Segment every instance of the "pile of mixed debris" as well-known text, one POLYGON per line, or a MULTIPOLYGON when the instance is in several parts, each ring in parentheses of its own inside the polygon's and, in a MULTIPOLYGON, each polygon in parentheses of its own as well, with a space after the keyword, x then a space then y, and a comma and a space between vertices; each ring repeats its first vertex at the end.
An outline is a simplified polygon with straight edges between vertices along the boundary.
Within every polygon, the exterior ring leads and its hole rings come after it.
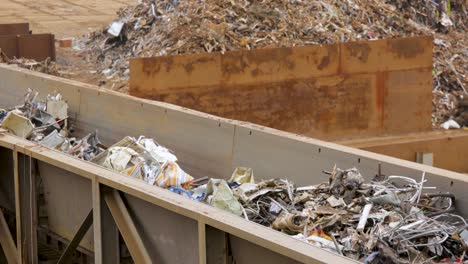
POLYGON ((25 96, 23 104, 9 109, 0 109, 0 127, 15 135, 33 141, 50 148, 57 149, 76 157, 89 161, 104 150, 97 136, 97 132, 88 134, 82 138, 72 137, 73 129, 69 124, 68 109, 68 105, 60 94, 48 95, 46 100, 42 101, 37 100, 38 92, 30 90, 25 96))
POLYGON ((434 102, 436 106, 433 119, 433 124, 439 124, 451 116, 453 108, 441 102, 442 106, 438 107, 440 101, 452 96, 458 100, 462 92, 466 95, 468 66, 467 29, 467 14, 465 0, 442 0, 436 1, 414 0, 375 0, 371 1, 355 0, 288 1, 282 0, 255 1, 235 0, 207 0, 203 1, 187 0, 142 0, 140 4, 120 10, 117 19, 109 27, 91 34, 81 45, 86 58, 98 66, 98 71, 106 76, 110 81, 126 83, 129 75, 128 58, 194 53, 263 48, 264 47, 298 46, 305 45, 419 35, 433 35, 435 47, 434 68, 434 102))
POLYGON ((5 63, 11 65, 15 65, 19 67, 39 72, 53 75, 57 76, 61 75, 59 73, 58 67, 59 68, 57 64, 49 58, 46 59, 42 61, 37 61, 32 59, 20 58, 15 58, 11 59, 3 52, 2 52, 0 48, 0 63, 5 63))
POLYGON ((68 120, 68 105, 59 94, 47 96, 45 101, 36 100, 38 94, 30 90, 25 97, 24 104, 5 110, 0 110, 0 126, 15 135, 32 140, 40 144, 98 164, 132 178, 140 179, 151 185, 162 187, 196 201, 202 202, 279 231, 305 242, 350 258, 367 263, 416 263, 463 262, 467 259, 468 227, 465 219, 455 213, 455 196, 450 193, 435 192, 435 187, 427 186, 424 172, 419 182, 409 177, 377 175, 372 181, 366 181, 356 168, 344 170, 334 167, 331 172, 322 171, 329 176, 329 181, 321 184, 299 187, 287 179, 273 179, 256 181, 252 168, 237 167, 229 180, 208 178, 195 179, 180 168, 175 155, 152 139, 127 137, 108 148, 101 145, 95 132, 80 139, 72 138, 68 120))

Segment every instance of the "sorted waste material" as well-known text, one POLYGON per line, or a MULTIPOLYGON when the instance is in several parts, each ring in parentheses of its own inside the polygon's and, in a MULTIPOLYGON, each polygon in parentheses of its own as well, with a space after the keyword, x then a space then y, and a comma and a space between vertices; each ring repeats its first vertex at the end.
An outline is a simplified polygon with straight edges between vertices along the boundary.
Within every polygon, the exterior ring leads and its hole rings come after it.
POLYGON ((230 185, 234 194, 245 210, 247 219, 283 232, 303 241, 366 263, 432 263, 458 259, 465 260, 466 243, 463 238, 468 236, 466 220, 454 213, 454 205, 455 197, 449 193, 431 193, 436 189, 426 185, 425 174, 420 181, 405 176, 387 176, 367 183, 356 168, 344 170, 335 167, 330 174, 329 182, 311 186, 296 188, 292 182, 282 179, 265 180, 253 185, 249 183, 230 185))
MULTIPOLYGON (((278 0, 262 1, 216 0, 197 1, 193 0, 180 1, 168 0, 141 0, 139 4, 121 9, 115 19, 109 26, 94 32, 80 41, 85 59, 97 65, 97 71, 103 74, 111 82, 127 82, 129 75, 129 58, 210 52, 222 52, 243 49, 254 49, 268 47, 285 47, 398 37, 421 35, 434 35, 434 65, 433 78, 434 92, 445 96, 454 95, 456 100, 460 99, 458 93, 466 94, 468 68, 467 31, 467 19, 466 0, 442 0, 436 1, 414 0, 386 0, 366 1, 362 0, 282 1, 278 0)), ((437 127, 451 116, 436 104, 434 108, 433 125, 437 127)))
POLYGON ((143 180, 151 185, 156 185, 163 188, 174 187, 179 187, 193 180, 193 177, 184 172, 176 162, 178 158, 171 153, 168 149, 158 144, 152 139, 141 136, 139 139, 128 137, 125 138, 94 158, 92 162, 102 165, 107 168, 120 172, 129 176, 143 180))
POLYGON ((22 68, 39 72, 53 75, 57 76, 61 76, 59 69, 60 68, 55 62, 48 58, 42 61, 37 61, 33 59, 19 58, 9 58, 0 50, 0 63, 5 63, 11 65, 15 65, 22 68))
POLYGON ((30 89, 24 97, 23 104, 12 108, 0 111, 0 127, 19 137, 25 138, 51 148, 60 150, 73 156, 86 160, 90 160, 104 150, 101 145, 96 133, 91 133, 80 139, 72 136, 71 130, 68 126, 68 105, 60 94, 48 95, 46 100, 37 100, 38 93, 30 89))
POLYGON ((96 132, 79 139, 71 136, 72 130, 68 126, 68 114, 56 109, 67 109, 60 94, 49 95, 45 101, 37 100, 38 93, 29 89, 22 105, 0 111, 0 133, 5 130, 32 140, 44 146, 59 150, 76 157, 96 163, 127 176, 142 180, 151 185, 158 186, 193 200, 207 204, 284 233, 292 237, 310 244, 365 263, 424 263, 461 262, 466 260, 468 233, 466 220, 455 213, 455 197, 452 193, 437 192, 436 187, 429 186, 424 172, 419 180, 404 176, 390 175, 379 175, 371 181, 367 181, 357 168, 343 170, 335 166, 330 172, 322 171, 329 176, 329 180, 320 184, 298 187, 286 179, 255 180, 252 168, 237 167, 228 181, 206 177, 195 179, 180 168, 177 157, 153 139, 142 136, 138 138, 126 137, 109 148, 102 146, 96 132), (12 124, 11 117, 22 119, 20 129, 12 124), (50 101, 59 102, 61 107, 48 109, 50 101))

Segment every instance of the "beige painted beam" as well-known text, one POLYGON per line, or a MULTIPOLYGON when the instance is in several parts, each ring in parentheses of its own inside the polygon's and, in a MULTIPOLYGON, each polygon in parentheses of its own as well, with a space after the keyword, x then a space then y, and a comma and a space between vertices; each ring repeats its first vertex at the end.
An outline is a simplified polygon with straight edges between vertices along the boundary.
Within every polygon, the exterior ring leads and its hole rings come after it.
POLYGON ((18 151, 14 147, 13 154, 14 178, 15 200, 16 225, 17 253, 19 263, 23 263, 22 252, 22 246, 21 239, 22 235, 21 220, 20 197, 19 175, 18 156, 19 156, 18 151))
POLYGON ((203 222, 199 221, 198 222, 198 236, 199 256, 199 264, 205 264, 207 263, 206 248, 206 226, 203 222))
POLYGON ((120 232, 126 244, 135 263, 152 263, 151 259, 143 242, 123 201, 118 191, 116 190, 112 190, 114 191, 104 194, 104 198, 110 210, 120 232))
POLYGON ((6 221, 2 210, 0 210, 0 243, 8 263, 13 264, 19 263, 16 246, 6 221))

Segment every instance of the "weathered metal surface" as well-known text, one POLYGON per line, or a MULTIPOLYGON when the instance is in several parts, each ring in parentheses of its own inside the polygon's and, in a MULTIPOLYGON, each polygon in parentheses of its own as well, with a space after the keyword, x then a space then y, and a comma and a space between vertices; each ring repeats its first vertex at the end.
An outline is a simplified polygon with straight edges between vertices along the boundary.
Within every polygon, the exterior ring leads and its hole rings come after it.
POLYGON ((161 208, 130 195, 126 194, 125 197, 126 204, 141 237, 154 263, 198 263, 198 243, 197 222, 193 220, 161 208))
POLYGON ((0 35, 16 35, 20 34, 21 35, 28 34, 30 33, 29 28, 29 23, 13 23, 9 24, 0 24, 0 35))
POLYGON ((47 58, 51 58, 51 60, 56 60, 55 45, 55 39, 53 34, 26 34, 24 35, 0 35, 0 49, 9 57, 24 58, 33 59, 39 61, 45 60, 47 58))
POLYGON ((415 37, 328 45, 227 52, 223 55, 218 53, 130 59, 130 95, 167 102, 221 116, 250 122, 291 132, 326 139, 333 139, 347 137, 361 137, 385 134, 394 134, 429 130, 431 126, 431 99, 432 37, 415 37))
MULTIPOLYGON (((299 185, 316 184, 328 179, 320 172, 335 165, 342 167, 355 166, 369 179, 379 172, 379 164, 383 173, 409 176, 419 180, 424 170, 428 180, 442 192, 450 191, 457 196, 457 207, 462 215, 467 216, 468 194, 468 178, 460 174, 346 147, 246 123, 217 117, 168 104, 144 100, 83 84, 8 66, 0 65, 0 106, 16 105, 27 89, 33 86, 43 97, 56 90, 69 100, 70 115, 83 130, 93 131, 98 129, 103 142, 111 143, 128 135, 137 136, 144 134, 171 148, 178 156, 184 169, 197 177, 204 176, 228 178, 235 166, 251 166, 259 178, 287 177, 299 185)), ((63 199, 55 209, 55 227, 61 227, 61 233, 68 232, 73 233, 90 209, 87 205, 92 204, 95 219, 93 243, 97 263, 116 263, 102 260, 109 256, 116 258, 119 252, 117 247, 118 233, 104 229, 113 225, 110 213, 105 211, 101 190, 105 188, 122 192, 132 218, 142 235, 142 239, 152 254, 160 254, 160 260, 186 259, 191 256, 197 262, 199 249, 198 223, 207 225, 206 246, 208 252, 216 252, 216 261, 222 258, 223 251, 222 242, 223 233, 228 234, 232 241, 230 250, 241 263, 263 263, 276 254, 281 255, 277 260, 291 259, 304 263, 326 262, 331 263, 346 263, 350 260, 301 242, 286 235, 201 203, 195 202, 173 193, 74 158, 10 135, 0 135, 0 146, 18 151, 54 168, 49 177, 49 190, 63 199), (170 245, 179 244, 191 249, 176 256, 172 253, 176 249, 166 250, 170 245), (247 248, 256 254, 251 262, 239 256, 247 248), (71 182, 71 178, 80 178, 82 182, 89 183, 83 188, 71 182), (173 235, 177 239, 166 245, 161 243, 173 235), (83 213, 67 211, 65 204, 74 209, 83 213), (92 203, 73 204, 84 201, 90 201, 92 196, 92 203), (258 245, 259 250, 251 249, 252 244, 258 245), (59 190, 60 186, 67 191, 59 190)))
POLYGON ((12 151, 8 149, 0 147, 0 168, 2 168, 0 174, 0 206, 10 212, 15 212, 15 196, 14 187, 13 164, 13 160, 12 151))
MULTIPOLYGON (((92 208, 92 198, 91 181, 69 172, 64 171, 59 168, 43 162, 39 162, 39 171, 45 195, 45 208, 48 218, 48 228, 64 238, 71 240, 81 225, 83 220, 92 208)), ((92 227, 80 242, 81 246, 88 250, 93 250, 93 244, 92 227)))
POLYGON ((459 130, 457 131, 437 131, 421 133, 409 134, 401 136, 392 136, 372 138, 337 141, 337 143, 349 146, 410 161, 417 161, 417 153, 433 153, 433 166, 453 171, 464 173, 468 173, 468 131, 459 130))

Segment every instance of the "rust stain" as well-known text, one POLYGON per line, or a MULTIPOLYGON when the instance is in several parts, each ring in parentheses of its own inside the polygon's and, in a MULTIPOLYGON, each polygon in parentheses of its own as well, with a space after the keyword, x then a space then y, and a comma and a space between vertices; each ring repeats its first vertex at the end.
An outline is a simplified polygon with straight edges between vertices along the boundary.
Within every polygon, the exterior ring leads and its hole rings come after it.
POLYGON ((329 138, 339 135, 345 129, 350 136, 368 128, 372 114, 370 93, 372 86, 369 78, 359 78, 340 76, 322 78, 314 78, 303 80, 289 80, 266 85, 253 84, 245 85, 238 85, 191 87, 186 89, 169 90, 161 91, 154 99, 225 117, 249 122, 301 134, 317 136, 323 138, 329 138))
POLYGON ((253 77, 257 77, 261 72, 258 68, 253 70, 252 69, 251 74, 253 77))
POLYGON ((352 57, 356 57, 358 59, 362 62, 366 62, 368 59, 369 55, 371 51, 371 48, 369 44, 360 42, 352 42, 348 43, 345 43, 343 46, 348 49, 349 53, 352 57))
POLYGON ((396 54, 400 58, 413 58, 419 55, 424 53, 428 47, 425 47, 422 42, 422 41, 416 39, 410 38, 397 38, 399 39, 394 39, 388 40, 388 45, 391 52, 396 54))
POLYGON ((228 52, 221 56, 222 75, 227 79, 232 75, 240 74, 244 73, 247 69, 251 69, 250 74, 254 77, 265 74, 273 74, 269 71, 266 72, 261 70, 262 66, 268 65, 267 69, 273 69, 279 65, 283 68, 290 70, 294 70, 296 65, 294 60, 291 56, 293 52, 291 48, 280 48, 276 49, 260 49, 253 51, 244 51, 228 52))
POLYGON ((376 86, 377 92, 376 96, 377 112, 379 119, 379 127, 380 129, 384 129, 385 113, 385 101, 386 85, 388 77, 388 73, 386 72, 378 72, 376 76, 376 86))
POLYGON ((328 56, 324 56, 326 57, 323 57, 320 63, 317 67, 319 70, 325 69, 324 68, 329 65, 330 61, 330 57, 328 56))
POLYGON ((200 66, 200 64, 204 64, 211 62, 215 60, 215 56, 217 56, 218 55, 207 54, 203 54, 203 56, 194 60, 189 60, 190 62, 183 64, 184 70, 185 68, 186 73, 190 75, 196 67, 197 66, 204 67, 202 66, 204 65, 200 66))
MULTIPOLYGON (((145 58, 139 61, 143 62, 142 63, 142 72, 145 74, 143 75, 153 76, 158 73, 161 69, 161 64, 157 59, 153 58, 145 58)), ((138 63, 138 59, 134 61, 135 64, 138 63)))

